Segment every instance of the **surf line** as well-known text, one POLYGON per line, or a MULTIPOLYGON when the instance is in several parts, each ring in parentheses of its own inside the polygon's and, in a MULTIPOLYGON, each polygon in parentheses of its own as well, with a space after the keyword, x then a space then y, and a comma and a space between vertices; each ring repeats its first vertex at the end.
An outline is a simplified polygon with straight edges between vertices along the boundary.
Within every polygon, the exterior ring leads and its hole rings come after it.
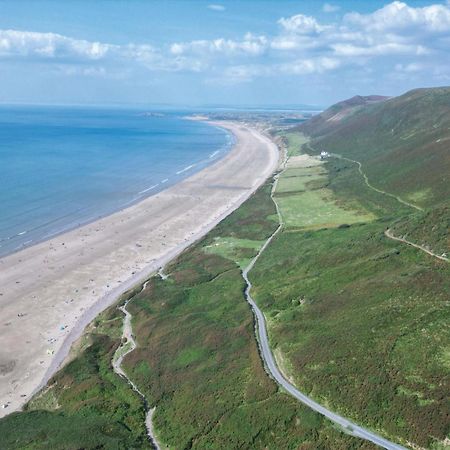
POLYGON ((182 174, 182 173, 187 171, 193 168, 197 164, 193 164, 191 165, 190 165, 176 172, 177 175, 182 174))
POLYGON ((155 189, 159 184, 159 183, 156 184, 139 192, 138 194, 142 194, 151 190, 155 189))

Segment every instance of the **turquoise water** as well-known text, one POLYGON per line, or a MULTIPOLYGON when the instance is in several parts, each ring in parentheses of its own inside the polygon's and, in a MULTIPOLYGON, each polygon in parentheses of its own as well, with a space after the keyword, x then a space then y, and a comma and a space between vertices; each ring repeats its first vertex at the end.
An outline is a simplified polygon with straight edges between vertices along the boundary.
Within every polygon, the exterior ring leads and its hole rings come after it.
POLYGON ((207 124, 183 119, 181 114, 173 113, 152 115, 133 110, 49 107, 0 106, 0 257, 48 238, 54 235, 113 212, 155 193, 203 168, 224 155, 231 147, 232 137, 224 130, 207 124))

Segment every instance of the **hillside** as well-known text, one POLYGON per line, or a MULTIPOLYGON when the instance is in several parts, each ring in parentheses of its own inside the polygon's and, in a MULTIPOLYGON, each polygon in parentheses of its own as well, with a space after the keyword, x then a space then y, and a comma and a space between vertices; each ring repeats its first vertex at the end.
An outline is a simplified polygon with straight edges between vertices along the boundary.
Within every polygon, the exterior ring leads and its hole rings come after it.
POLYGON ((319 114, 314 116, 313 118, 302 125, 302 129, 308 134, 329 132, 330 127, 337 126, 343 119, 352 115, 363 107, 387 100, 389 97, 376 95, 362 96, 358 95, 349 99, 336 103, 326 110, 319 114))
POLYGON ((425 212, 420 212, 401 219, 392 224, 391 229, 395 235, 425 246, 429 250, 437 254, 446 256, 450 254, 450 206, 448 204, 434 208, 425 212))
POLYGON ((315 152, 325 150, 360 162, 369 180, 373 180, 377 188, 391 192, 420 207, 427 207, 439 204, 450 197, 450 150, 450 87, 415 89, 401 96, 377 102, 348 100, 334 105, 310 121, 300 125, 297 129, 312 138, 311 149, 315 152))

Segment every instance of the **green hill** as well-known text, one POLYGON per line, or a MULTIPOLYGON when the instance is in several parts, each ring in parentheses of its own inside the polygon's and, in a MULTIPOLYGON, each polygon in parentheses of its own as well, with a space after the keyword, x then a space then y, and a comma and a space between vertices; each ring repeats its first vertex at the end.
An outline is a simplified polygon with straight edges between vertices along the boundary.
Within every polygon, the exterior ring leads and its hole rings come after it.
POLYGON ((310 121, 300 125, 298 129, 312 138, 311 149, 316 152, 325 150, 360 162, 365 173, 377 188, 391 192, 421 207, 429 207, 441 203, 450 197, 450 87, 415 89, 401 96, 384 100, 379 97, 358 97, 336 104, 310 121))
POLYGON ((326 110, 310 119, 310 120, 302 124, 302 129, 308 134, 320 134, 329 132, 332 127, 338 126, 343 119, 352 115, 366 106, 387 100, 389 97, 375 95, 363 96, 358 95, 348 99, 337 103, 333 105, 326 110))

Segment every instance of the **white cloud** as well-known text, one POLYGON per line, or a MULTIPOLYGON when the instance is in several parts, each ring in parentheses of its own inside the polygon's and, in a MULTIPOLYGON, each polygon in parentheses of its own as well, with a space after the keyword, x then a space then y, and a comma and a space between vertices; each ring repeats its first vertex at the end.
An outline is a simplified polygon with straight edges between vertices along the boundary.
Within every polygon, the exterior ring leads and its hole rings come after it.
POLYGON ((376 56, 399 55, 403 54, 406 55, 424 55, 430 52, 429 50, 422 46, 418 45, 411 45, 392 42, 393 43, 385 43, 368 46, 359 46, 348 43, 338 43, 331 46, 333 49, 336 56, 376 56))
POLYGON ((197 40, 189 42, 179 43, 175 43, 170 46, 170 52, 175 55, 190 54, 212 55, 216 54, 221 55, 234 55, 238 54, 256 56, 263 54, 267 47, 268 43, 268 39, 264 36, 257 36, 247 33, 241 41, 220 38, 212 40, 197 40))
POLYGON ((225 11, 226 8, 222 5, 218 4, 210 4, 206 7, 209 9, 214 11, 218 11, 220 12, 225 11))
POLYGON ((376 67, 389 67, 399 74, 412 73, 419 64, 430 68, 440 66, 439 75, 442 79, 449 67, 439 62, 450 60, 450 4, 437 4, 424 7, 411 7, 402 2, 395 1, 369 14, 349 13, 333 22, 319 23, 315 17, 298 14, 278 19, 279 30, 273 35, 258 35, 247 33, 241 37, 208 39, 168 43, 159 47, 146 44, 132 44, 116 45, 77 39, 58 34, 11 30, 0 30, 0 59, 13 58, 64 65, 66 74, 102 77, 111 73, 142 68, 153 71, 182 71, 203 73, 205 79, 233 83, 249 82, 259 77, 274 77, 285 75, 299 75, 320 74, 350 67, 356 68, 360 71, 376 67))
POLYGON ((67 65, 64 70, 59 65, 59 71, 68 75, 103 76, 108 70, 107 66, 122 66, 122 72, 124 64, 136 63, 150 70, 176 71, 181 70, 200 71, 204 66, 200 61, 192 61, 180 56, 167 57, 161 51, 148 44, 138 45, 134 44, 118 45, 77 39, 54 33, 47 33, 13 30, 0 30, 0 59, 15 59, 26 60, 30 62, 42 62, 67 65), (80 67, 76 67, 77 63, 80 67))
POLYGON ((104 58, 115 46, 98 42, 92 42, 70 38, 56 33, 42 33, 26 31, 8 30, 0 30, 0 56, 5 57, 17 57, 61 59, 98 60, 104 58))
MULTIPOLYGON (((381 64, 385 61, 393 67, 393 58, 397 58, 396 63, 412 68, 410 58, 421 59, 448 58, 450 39, 450 18, 450 7, 446 5, 433 5, 415 8, 398 1, 395 1, 369 14, 349 13, 334 23, 320 23, 315 17, 299 14, 279 19, 280 32, 272 36, 256 36, 249 33, 241 39, 232 40, 223 38, 177 43, 171 45, 171 54, 175 56, 206 61, 208 70, 223 74, 209 79, 226 79, 228 83, 247 82, 258 77, 276 76, 280 74, 303 75, 324 73, 346 67, 356 67, 359 71, 370 69, 371 64, 381 64), (250 63, 248 56, 253 58, 250 63)), ((334 4, 324 4, 324 11, 336 11, 334 4)))
POLYGON ((300 14, 299 14, 286 18, 281 18, 278 22, 283 28, 287 32, 291 33, 295 33, 307 35, 312 34, 318 34, 326 28, 322 26, 313 17, 300 14))
POLYGON ((328 3, 325 3, 322 8, 322 11, 326 13, 331 13, 336 12, 340 10, 340 7, 341 6, 328 3))
POLYGON ((368 32, 372 31, 383 32, 387 31, 400 32, 403 30, 412 29, 416 31, 441 32, 450 32, 450 10, 449 5, 437 4, 416 8, 408 6, 405 2, 395 1, 370 14, 362 14, 354 12, 345 15, 344 21, 350 25, 364 27, 368 32))

